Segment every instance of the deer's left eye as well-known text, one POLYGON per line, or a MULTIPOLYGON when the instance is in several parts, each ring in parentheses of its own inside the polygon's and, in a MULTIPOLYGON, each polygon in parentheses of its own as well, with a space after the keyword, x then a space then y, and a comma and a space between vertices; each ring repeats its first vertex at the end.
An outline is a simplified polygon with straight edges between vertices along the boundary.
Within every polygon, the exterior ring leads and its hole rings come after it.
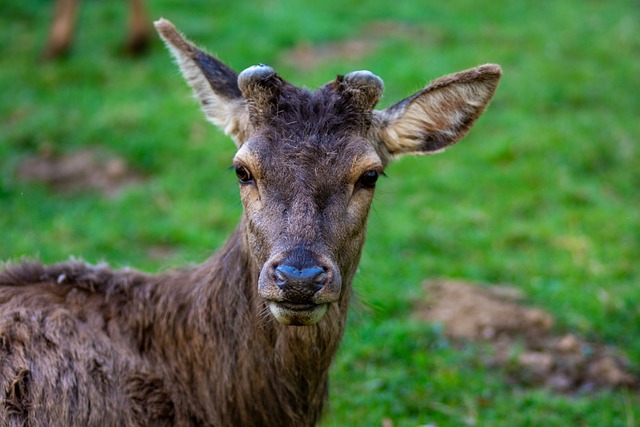
POLYGON ((363 187, 368 188, 373 188, 378 180, 380 173, 374 170, 371 170, 366 172, 361 176, 359 180, 359 184, 363 187))

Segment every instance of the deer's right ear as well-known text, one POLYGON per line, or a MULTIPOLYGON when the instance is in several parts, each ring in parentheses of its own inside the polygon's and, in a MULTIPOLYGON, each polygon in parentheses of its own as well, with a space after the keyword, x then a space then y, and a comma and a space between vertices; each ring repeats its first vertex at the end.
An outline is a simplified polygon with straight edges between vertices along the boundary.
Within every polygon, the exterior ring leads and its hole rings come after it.
POLYGON ((247 138, 249 125, 249 116, 246 103, 238 86, 238 75, 230 68, 216 58, 200 49, 179 33, 171 22, 161 18, 153 24, 175 58, 185 79, 192 88, 195 96, 199 101, 207 119, 233 138, 238 147, 242 145, 247 138))

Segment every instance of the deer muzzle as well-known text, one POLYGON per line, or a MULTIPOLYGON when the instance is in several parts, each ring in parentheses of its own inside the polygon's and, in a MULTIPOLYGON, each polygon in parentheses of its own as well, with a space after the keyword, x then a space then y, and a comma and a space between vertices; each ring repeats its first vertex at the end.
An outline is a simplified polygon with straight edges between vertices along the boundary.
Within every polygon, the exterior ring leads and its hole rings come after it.
POLYGON ((328 257, 322 256, 306 249, 298 249, 273 256, 265 265, 261 272, 258 285, 259 294, 267 301, 271 312, 281 324, 290 325, 310 325, 319 322, 326 312, 329 304, 339 301, 341 287, 341 278, 338 268, 328 257))

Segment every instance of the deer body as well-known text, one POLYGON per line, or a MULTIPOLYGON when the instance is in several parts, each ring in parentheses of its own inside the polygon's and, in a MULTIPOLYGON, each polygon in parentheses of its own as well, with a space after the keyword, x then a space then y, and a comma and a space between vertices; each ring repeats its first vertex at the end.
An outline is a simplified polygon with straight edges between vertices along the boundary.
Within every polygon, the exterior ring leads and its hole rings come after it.
POLYGON ((35 263, 25 264, 0 276, 1 300, 4 307, 0 324, 2 349, 0 379, 5 399, 0 410, 0 425, 92 425, 96 426, 179 425, 312 425, 319 415, 327 390, 326 374, 340 337, 333 329, 342 330, 345 319, 338 315, 333 322, 313 327, 290 327, 267 321, 250 285, 255 283, 256 267, 252 265, 240 234, 236 232, 219 252, 203 265, 165 275, 152 276, 132 271, 114 272, 105 267, 92 267, 78 262, 46 267, 35 263), (256 327, 261 332, 250 334, 256 327))
POLYGON ((382 93, 382 81, 367 71, 349 73, 311 93, 286 83, 268 66, 251 67, 239 75, 183 38, 167 20, 155 23, 200 102, 208 119, 225 130, 239 146, 234 161, 244 212, 239 225, 220 251, 203 264, 167 274, 153 275, 71 263, 46 266, 33 262, 8 267, 0 276, 0 425, 201 425, 312 426, 319 420, 328 392, 328 371, 344 331, 353 278, 365 239, 366 222, 376 180, 393 156, 437 152, 461 138, 487 105, 498 83, 500 67, 489 65, 441 78, 420 92, 383 111, 372 110, 382 93))

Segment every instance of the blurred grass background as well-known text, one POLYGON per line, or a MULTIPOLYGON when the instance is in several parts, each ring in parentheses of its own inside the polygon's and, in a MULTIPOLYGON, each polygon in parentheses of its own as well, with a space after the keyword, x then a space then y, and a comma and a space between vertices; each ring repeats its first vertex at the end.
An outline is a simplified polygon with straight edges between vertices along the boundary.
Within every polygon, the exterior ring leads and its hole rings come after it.
MULTIPOLYGON (((391 165, 378 190, 369 223, 368 239, 355 287, 359 298, 332 374, 331 402, 324 426, 377 426, 386 417, 396 426, 447 425, 530 426, 640 426, 640 397, 628 391, 566 396, 508 385, 500 372, 484 367, 474 346, 452 346, 437 328, 410 320, 410 311, 425 278, 450 277, 489 283, 509 283, 523 290, 531 302, 555 315, 558 330, 573 332, 620 348, 635 367, 640 366, 640 151, 640 5, 636 0, 533 2, 451 0, 444 2, 327 1, 312 3, 301 0, 244 2, 155 0, 148 4, 150 16, 170 18, 181 31, 238 70, 257 63, 268 63, 291 82, 312 88, 353 69, 369 69, 386 80, 385 107, 417 90, 433 78, 487 62, 501 63, 505 74, 492 105, 463 142, 436 157, 402 159, 391 165), (302 49, 318 57, 312 64, 295 63, 294 49, 302 49), (363 49, 339 54, 341 46, 355 40, 363 49)), ((227 171, 235 149, 229 139, 205 122, 176 68, 157 38, 146 58, 130 59, 120 54, 127 22, 125 2, 87 0, 80 11, 75 45, 69 57, 49 64, 37 61, 46 39, 53 4, 43 0, 8 0, 0 4, 0 261, 30 257, 53 263, 72 257, 153 271, 204 260, 234 228, 241 211, 233 175, 227 171), (123 158, 146 179, 111 198, 94 192, 62 196, 43 185, 22 182, 17 176, 19 162, 45 149, 63 154, 95 146, 123 158)))

